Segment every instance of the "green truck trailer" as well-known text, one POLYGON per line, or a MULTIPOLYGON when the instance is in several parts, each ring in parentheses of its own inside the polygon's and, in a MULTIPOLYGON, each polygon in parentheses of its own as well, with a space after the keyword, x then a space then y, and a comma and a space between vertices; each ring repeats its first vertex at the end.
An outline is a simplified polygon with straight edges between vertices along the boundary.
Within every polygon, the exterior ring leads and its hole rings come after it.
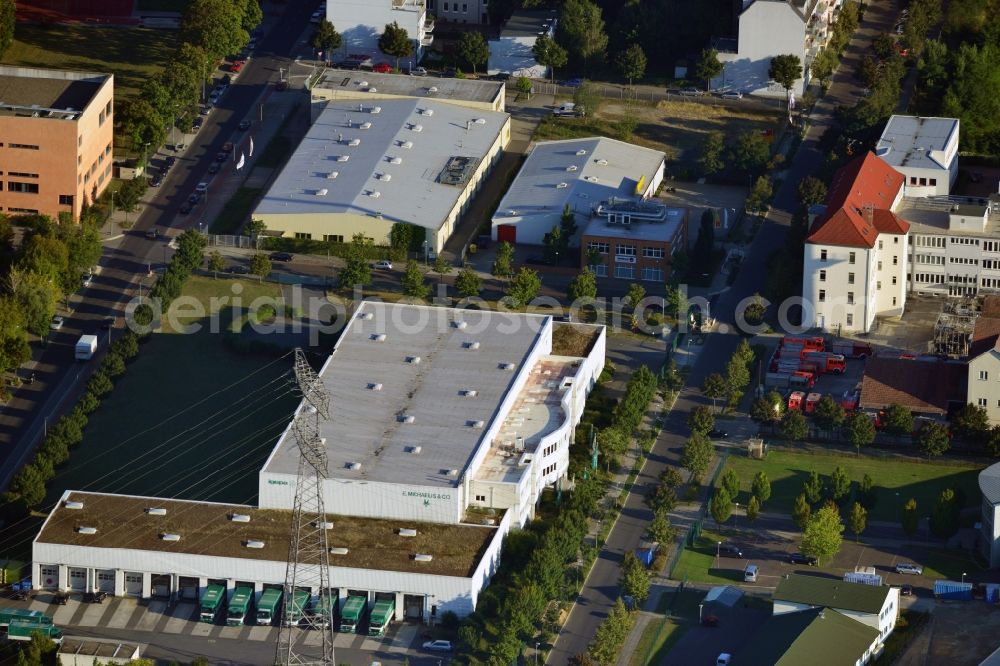
POLYGON ((30 641, 34 633, 37 632, 57 643, 61 643, 63 636, 60 629, 50 624, 46 624, 35 622, 28 620, 15 619, 9 623, 7 630, 7 636, 9 640, 24 641, 30 641))
POLYGON ((250 608, 251 602, 254 596, 254 590, 250 587, 237 587, 234 592, 227 608, 226 624, 229 626, 242 626, 247 618, 250 608))
POLYGON ((257 604, 256 621, 257 625, 270 625, 280 613, 280 604, 282 597, 282 590, 273 588, 264 590, 257 604))
POLYGON ((370 616, 368 636, 383 636, 394 614, 394 601, 390 600, 379 600, 375 604, 370 616))
POLYGON ((207 623, 214 623, 219 614, 226 596, 226 589, 223 585, 213 584, 207 586, 201 597, 200 606, 199 621, 207 623))
POLYGON ((316 599, 313 605, 313 624, 318 627, 329 627, 332 619, 336 613, 338 602, 338 597, 329 595, 316 599))
POLYGON ((346 633, 356 633, 358 625, 366 609, 367 603, 367 598, 362 596, 349 596, 345 602, 341 611, 340 631, 346 633))
POLYGON ((285 626, 297 626, 306 614, 308 608, 310 597, 309 591, 301 590, 296 590, 286 604, 284 622, 285 626))
POLYGON ((40 625, 51 626, 53 623, 52 619, 40 611, 17 608, 0 608, 0 627, 6 627, 15 621, 21 621, 40 625))

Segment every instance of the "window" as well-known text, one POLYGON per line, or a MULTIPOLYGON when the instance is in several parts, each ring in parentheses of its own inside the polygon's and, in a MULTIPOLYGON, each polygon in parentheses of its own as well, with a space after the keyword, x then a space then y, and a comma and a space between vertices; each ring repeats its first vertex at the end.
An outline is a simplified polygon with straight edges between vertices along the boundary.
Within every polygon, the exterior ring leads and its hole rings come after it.
POLYGON ((854 264, 855 262, 855 252, 850 252, 849 255, 849 264, 854 264))
POLYGON ((620 256, 636 256, 636 247, 633 245, 629 245, 618 244, 616 247, 616 254, 620 256))
POLYGON ((32 209, 16 207, 8 207, 7 210, 8 212, 30 214, 37 214, 39 211, 36 209, 32 209))
POLYGON ((485 502, 486 500, 486 496, 484 495, 476 495, 475 497, 475 501, 480 502, 485 502))
POLYGON ((590 241, 587 245, 588 251, 595 251, 603 255, 609 254, 609 244, 606 242, 602 242, 590 241))
MULTIPOLYGON (((106 114, 104 110, 101 110, 99 114, 99 126, 103 126, 104 123, 106 119, 106 114)), ((80 137, 80 138, 82 142, 82 137, 80 137)))
POLYGON ((893 239, 894 244, 898 244, 899 242, 899 238, 898 236, 894 236, 893 239))
POLYGON ((448 2, 444 2, 443 5, 443 11, 449 11, 449 4, 448 2))
POLYGON ((820 260, 825 262, 826 260, 827 262, 827 250, 823 249, 825 250, 821 250, 820 256, 820 260))
POLYGON ((911 176, 910 179, 910 185, 916 185, 917 183, 917 178, 913 176, 911 176))
POLYGON ((892 262, 894 266, 898 265, 898 255, 893 255, 893 260, 892 262))
POLYGON ((882 261, 878 261, 877 264, 877 270, 881 271, 882 269, 882 261))
POLYGON ((628 264, 623 265, 619 264, 615 266, 615 277, 625 279, 635 279, 635 269, 634 265, 628 264))
POLYGON ((8 191, 15 192, 38 194, 39 190, 39 187, 37 183, 28 183, 12 181, 8 181, 7 186, 8 191))
POLYGON ((883 249, 883 240, 880 239, 878 242, 878 249, 881 250, 883 249))
POLYGON ((987 407, 987 399, 985 398, 979 398, 978 401, 978 405, 981 407, 987 407))
POLYGON ((847 292, 847 302, 850 306, 854 304, 854 292, 847 292))
POLYGON ((596 277, 607 277, 608 273, 608 268, 606 264, 596 264, 590 266, 596 277))
POLYGON ((846 317, 846 325, 849 326, 853 326, 853 314, 847 314, 846 317))
POLYGON ((543 469, 543 473, 542 471, 543 476, 546 476, 555 472, 557 467, 556 463, 551 465, 543 469))
POLYGON ((881 290, 882 286, 882 285, 881 281, 878 281, 877 284, 877 290, 881 290))
POLYGON ((10 171, 8 174, 9 176, 25 178, 29 178, 38 179, 40 175, 36 173, 20 172, 10 171))
POLYGON ((643 247, 643 257, 645 258, 662 259, 664 255, 664 251, 662 247, 643 247))
POLYGON ((896 285, 897 283, 897 277, 895 276, 894 275, 891 279, 892 285, 896 285))
POLYGON ((662 282, 664 281, 664 273, 662 269, 654 267, 645 267, 641 269, 641 278, 643 281, 662 282))
POLYGON ((983 370, 979 372, 979 380, 982 381, 987 381, 988 379, 988 371, 983 370))
POLYGON ((38 150, 41 148, 37 145, 27 144, 13 143, 9 143, 7 147, 29 150, 38 150))
POLYGON ((826 271, 824 270, 820 270, 819 273, 819 281, 821 282, 825 282, 826 280, 826 271))
POLYGON ((295 232, 294 237, 297 239, 312 240, 312 234, 304 232, 295 232))
POLYGON ((892 299, 892 306, 896 306, 897 304, 897 299, 898 298, 894 297, 892 299))
POLYGON ((927 180, 925 177, 921 177, 920 179, 919 177, 919 185, 922 186, 926 186, 927 184, 927 180))
POLYGON ((344 235, 331 235, 325 234, 323 237, 324 242, 337 243, 344 243, 344 235))
POLYGON ((462 6, 462 11, 463 13, 467 13, 467 4, 463 3, 462 6))
POLYGON ((64 205, 71 206, 73 205, 74 197, 73 195, 59 195, 59 205, 64 205))
POLYGON ((818 295, 818 300, 821 302, 825 302, 825 298, 826 294, 825 290, 819 290, 818 295))
POLYGON ((848 284, 854 284, 855 280, 855 275, 853 272, 849 273, 848 274, 848 284))

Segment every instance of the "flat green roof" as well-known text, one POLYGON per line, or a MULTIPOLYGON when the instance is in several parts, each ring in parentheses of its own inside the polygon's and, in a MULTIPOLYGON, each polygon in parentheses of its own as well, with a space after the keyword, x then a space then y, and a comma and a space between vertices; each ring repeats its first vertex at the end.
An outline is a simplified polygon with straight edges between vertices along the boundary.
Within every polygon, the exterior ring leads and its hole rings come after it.
POLYGON ((780 579, 773 597, 775 601, 783 601, 870 613, 878 613, 882 608, 891 588, 887 586, 874 586, 847 582, 837 579, 806 575, 788 574, 780 579))
POLYGON ((879 637, 878 630, 828 608, 816 608, 773 616, 759 628, 745 649, 735 655, 734 663, 750 666, 799 666, 806 663, 812 666, 854 666, 879 637))

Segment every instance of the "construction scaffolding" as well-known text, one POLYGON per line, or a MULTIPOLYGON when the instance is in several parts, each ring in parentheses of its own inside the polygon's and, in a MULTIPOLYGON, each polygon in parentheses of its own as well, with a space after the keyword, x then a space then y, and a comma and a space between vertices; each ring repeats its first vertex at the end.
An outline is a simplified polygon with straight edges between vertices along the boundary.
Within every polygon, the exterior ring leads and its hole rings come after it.
POLYGON ((975 325, 975 322, 979 315, 979 309, 975 299, 945 300, 942 305, 942 309, 935 324, 931 352, 935 354, 942 354, 955 358, 967 356, 975 325))

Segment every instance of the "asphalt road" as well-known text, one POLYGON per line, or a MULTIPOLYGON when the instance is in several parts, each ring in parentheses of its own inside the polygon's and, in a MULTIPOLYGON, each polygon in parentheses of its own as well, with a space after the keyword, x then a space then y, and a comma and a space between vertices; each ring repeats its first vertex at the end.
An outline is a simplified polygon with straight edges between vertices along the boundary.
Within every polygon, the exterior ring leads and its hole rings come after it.
MULTIPOLYGON (((740 339, 738 333, 710 333, 687 379, 687 386, 680 395, 653 450, 626 501, 623 511, 600 554, 572 611, 557 639, 547 661, 554 666, 564 666, 574 655, 586 651, 596 630, 620 594, 619 567, 625 552, 638 546, 653 513, 643 503, 642 490, 657 482, 660 474, 667 466, 679 467, 680 456, 689 432, 686 422, 687 413, 696 405, 710 405, 698 390, 708 373, 723 372, 740 339)), ((797 185, 802 178, 816 172, 824 158, 818 144, 824 132, 834 124, 833 112, 836 103, 858 98, 860 85, 852 77, 853 68, 843 65, 834 77, 829 93, 814 108, 808 133, 793 158, 772 204, 772 209, 747 252, 734 285, 721 294, 714 313, 718 323, 727 325, 730 331, 734 330, 736 307, 743 299, 764 291, 768 261, 773 251, 781 247, 785 241, 790 221, 797 208, 797 185)), ((892 24, 895 15, 894 2, 884 1, 870 5, 861 27, 850 44, 845 60, 856 60, 879 32, 892 24)), ((681 532, 687 527, 683 522, 672 520, 681 532)))

